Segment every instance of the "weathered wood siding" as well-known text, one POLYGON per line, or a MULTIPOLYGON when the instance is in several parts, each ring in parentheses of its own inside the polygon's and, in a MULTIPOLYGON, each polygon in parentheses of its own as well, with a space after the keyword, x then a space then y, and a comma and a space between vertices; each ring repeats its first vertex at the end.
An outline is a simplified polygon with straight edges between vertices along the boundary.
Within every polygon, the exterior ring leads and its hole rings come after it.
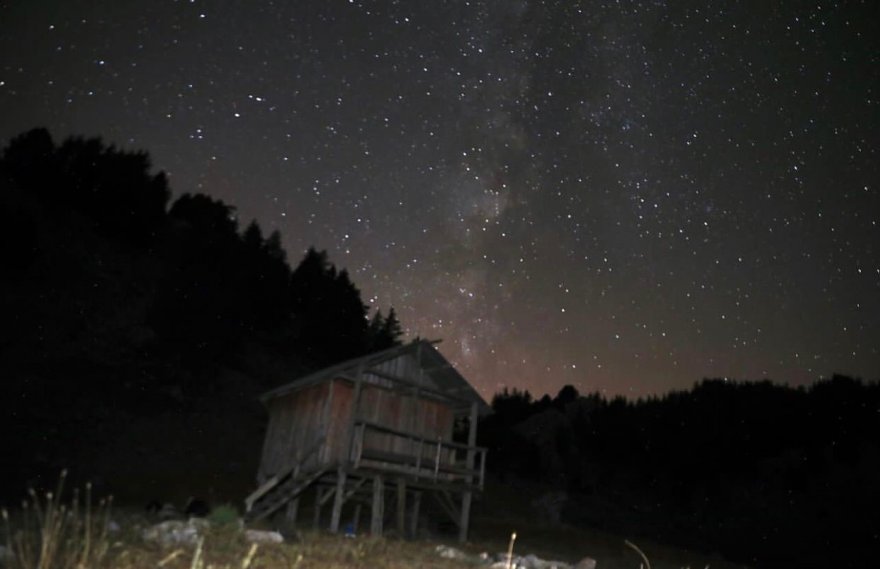
POLYGON ((353 396, 353 387, 350 382, 336 378, 332 383, 333 394, 329 414, 328 434, 325 455, 325 463, 333 463, 348 460, 348 452, 350 440, 350 431, 353 396))
MULTIPOLYGON (((259 474, 260 480, 290 470, 303 455, 311 449, 323 434, 326 439, 321 449, 300 466, 305 469, 347 461, 351 458, 349 454, 355 386, 350 379, 335 378, 271 399, 268 405, 269 420, 259 474)), ((362 389, 356 418, 415 435, 431 442, 452 440, 454 414, 450 405, 427 394, 419 393, 418 389, 436 390, 436 386, 423 371, 416 355, 407 354, 380 364, 363 374, 362 389), (410 388, 388 378, 400 378, 410 383, 410 388)), ((373 431, 367 433, 363 447, 376 451, 415 456, 419 447, 407 438, 373 431)), ((423 447, 423 457, 434 456, 429 447, 423 447)), ((445 463, 450 457, 445 450, 442 459, 445 463)))
MULTIPOLYGON (((403 393, 372 385, 365 385, 362 391, 359 418, 374 422, 387 427, 411 433, 429 440, 435 440, 439 437, 446 441, 451 441, 453 428, 453 413, 447 405, 437 401, 416 397, 412 394, 403 393)), ((409 441, 389 434, 372 432, 367 434, 364 446, 370 449, 400 454, 413 454, 416 450, 409 441)))
MULTIPOLYGON (((264 479, 292 468, 300 455, 308 451, 317 441, 326 427, 325 418, 325 403, 330 393, 330 382, 325 382, 274 399, 269 402, 269 421, 262 456, 259 477, 264 479)), ((310 462, 317 463, 317 456, 313 456, 310 462)))

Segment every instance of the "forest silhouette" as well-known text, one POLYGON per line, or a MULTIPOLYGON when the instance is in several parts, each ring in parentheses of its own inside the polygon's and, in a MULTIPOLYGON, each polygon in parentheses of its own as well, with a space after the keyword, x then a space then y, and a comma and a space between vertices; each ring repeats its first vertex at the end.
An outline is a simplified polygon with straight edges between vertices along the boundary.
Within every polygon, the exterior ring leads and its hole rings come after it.
POLYGON ((66 466, 110 481, 120 471, 143 479, 146 486, 160 486, 160 476, 119 463, 146 464, 158 461, 160 470, 169 471, 191 459, 217 479, 231 468, 242 486, 252 484, 265 416, 256 396, 272 387, 329 364, 398 344, 402 332, 394 311, 370 313, 346 271, 336 269, 325 253, 311 248, 295 268, 289 267, 278 231, 266 236, 255 220, 240 230, 234 207, 207 196, 184 194, 169 204, 171 194, 165 174, 151 174, 148 154, 117 149, 97 139, 69 138, 57 146, 46 129, 34 129, 11 140, 0 158, 0 245, 5 267, 0 278, 0 431, 4 434, 0 465, 6 483, 0 485, 0 496, 22 492, 27 482, 38 483, 66 466), (243 455, 227 461, 216 457, 219 451, 243 455))
MULTIPOLYGON (((135 499, 166 496, 195 480, 213 496, 238 500, 252 485, 266 418, 256 396, 311 370, 399 343, 402 329, 393 310, 371 313, 346 270, 337 270, 325 253, 312 249, 291 269, 278 232, 266 235, 255 220, 241 229, 234 207, 202 194, 184 194, 173 201, 165 174, 153 174, 147 153, 120 150, 97 139, 70 138, 57 145, 45 129, 35 129, 11 140, 0 157, 0 434, 0 502, 17 498, 29 484, 47 484, 63 468, 105 490, 135 499)), ((880 385, 838 375, 807 388, 794 388, 773 383, 705 380, 688 390, 635 401, 579 393, 571 386, 536 400, 520 390, 499 392, 480 428, 480 444, 489 447, 489 468, 501 483, 555 489, 566 494, 558 521, 720 551, 728 557, 762 567, 859 567, 880 546, 880 385)))
POLYGON ((794 388, 765 381, 740 383, 721 379, 704 380, 689 390, 633 401, 618 397, 609 399, 597 393, 582 396, 571 386, 564 387, 557 396, 534 400, 527 391, 502 391, 492 401, 493 414, 482 422, 479 442, 489 448, 490 469, 508 483, 527 481, 565 492, 559 521, 626 533, 638 532, 654 539, 723 552, 730 559, 760 567, 865 567, 880 542, 880 384, 837 375, 808 387, 794 388))

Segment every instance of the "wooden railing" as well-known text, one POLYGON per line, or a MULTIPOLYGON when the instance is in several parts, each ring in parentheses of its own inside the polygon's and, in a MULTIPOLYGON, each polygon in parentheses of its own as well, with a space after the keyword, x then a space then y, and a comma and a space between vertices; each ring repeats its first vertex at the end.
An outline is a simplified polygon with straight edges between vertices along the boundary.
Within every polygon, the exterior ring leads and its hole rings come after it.
POLYGON ((437 439, 428 438, 367 421, 356 421, 353 442, 350 456, 355 468, 362 467, 366 461, 372 466, 408 473, 416 479, 429 480, 440 482, 473 485, 482 490, 485 478, 486 448, 437 439), (370 445, 369 434, 385 435, 383 445, 370 445), (402 447, 403 451, 397 450, 402 447))

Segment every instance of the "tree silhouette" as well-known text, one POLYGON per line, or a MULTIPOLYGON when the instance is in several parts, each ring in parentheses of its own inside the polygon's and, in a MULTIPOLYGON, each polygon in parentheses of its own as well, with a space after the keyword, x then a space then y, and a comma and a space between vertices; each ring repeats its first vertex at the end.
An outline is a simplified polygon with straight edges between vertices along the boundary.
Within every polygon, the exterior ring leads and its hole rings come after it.
POLYGON ((600 496, 602 506, 616 502, 629 513, 637 503, 640 512, 625 525, 611 526, 608 520, 590 515, 590 506, 569 509, 567 521, 629 532, 640 526, 664 541, 710 545, 736 560, 763 566, 858 566, 875 538, 869 529, 880 525, 880 490, 874 480, 880 461, 880 385, 838 375, 807 388, 794 388, 765 381, 741 383, 723 380, 703 380, 691 389, 632 402, 618 396, 610 400, 597 393, 581 396, 568 385, 552 400, 533 401, 527 392, 503 391, 493 398, 494 415, 481 420, 480 441, 490 448, 489 468, 500 476, 536 480, 559 489, 561 479, 565 489, 577 496, 600 496))
POLYGON ((381 310, 377 310, 370 322, 368 331, 370 351, 376 351, 383 350, 398 345, 403 332, 393 307, 389 309, 388 317, 383 317, 381 310))
POLYGON ((149 156, 143 152, 125 152, 104 144, 100 138, 69 138, 57 148, 46 129, 34 129, 13 139, 4 150, 0 168, 17 187, 43 195, 50 206, 72 208, 90 218, 101 232, 139 246, 148 245, 154 240, 164 220, 166 207, 170 194, 165 173, 151 174, 149 156))
POLYGON ((286 261, 286 254, 281 245, 281 234, 275 230, 265 240, 258 224, 254 219, 242 235, 243 252, 238 273, 243 280, 240 294, 249 301, 246 315, 247 325, 250 331, 267 333, 276 331, 290 320, 290 300, 287 293, 290 279, 290 269, 286 261))
POLYGON ((17 185, 26 189, 47 194, 53 192, 57 195, 62 194, 62 189, 57 183, 56 177, 58 173, 58 169, 55 145, 49 132, 43 128, 36 128, 13 138, 3 152, 2 159, 2 169, 4 174, 17 185))
POLYGON ((579 396, 577 389, 571 385, 566 385, 561 388, 553 402, 554 405, 562 409, 566 408, 566 405, 577 400, 579 396))
POLYGON ((253 482, 248 453, 259 448, 265 416, 257 401, 258 394, 309 371, 398 341, 401 328, 393 311, 379 318, 377 330, 371 330, 359 292, 345 270, 337 270, 323 254, 312 249, 292 272, 278 232, 265 233, 255 221, 240 230, 234 206, 204 195, 183 194, 169 207, 166 177, 151 172, 147 154, 121 151, 97 139, 72 138, 56 146, 46 129, 35 129, 14 138, 0 153, 0 256, 0 438, 4 451, 0 455, 0 502, 17 495, 31 481, 54 477, 63 466, 125 485, 131 478, 124 465, 143 464, 149 477, 171 471, 184 474, 206 468, 219 475, 237 467, 246 488, 253 482), (180 437, 160 433, 171 426, 180 437))
POLYGON ((326 252, 310 248, 304 258, 291 275, 289 290, 292 314, 297 332, 297 341, 306 356, 316 363, 326 364, 335 360, 349 358, 362 354, 369 348, 369 326, 366 318, 367 308, 361 300, 360 293, 344 270, 338 272, 333 264, 328 261, 326 252))

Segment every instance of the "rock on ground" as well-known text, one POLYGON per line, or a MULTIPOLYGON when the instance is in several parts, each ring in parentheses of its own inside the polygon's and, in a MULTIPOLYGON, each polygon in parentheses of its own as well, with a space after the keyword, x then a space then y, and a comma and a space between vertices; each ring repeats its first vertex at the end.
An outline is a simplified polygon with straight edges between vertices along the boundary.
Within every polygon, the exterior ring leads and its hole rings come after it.
POLYGON ((285 542, 283 537, 278 531, 269 531, 250 529, 244 530, 244 536, 247 541, 251 543, 266 544, 279 544, 285 542))
POLYGON ((142 538, 146 541, 157 543, 163 547, 169 547, 179 545, 186 545, 191 546, 197 543, 199 538, 209 526, 208 522, 201 519, 193 518, 185 522, 177 520, 173 520, 165 521, 147 528, 142 531, 142 538))

